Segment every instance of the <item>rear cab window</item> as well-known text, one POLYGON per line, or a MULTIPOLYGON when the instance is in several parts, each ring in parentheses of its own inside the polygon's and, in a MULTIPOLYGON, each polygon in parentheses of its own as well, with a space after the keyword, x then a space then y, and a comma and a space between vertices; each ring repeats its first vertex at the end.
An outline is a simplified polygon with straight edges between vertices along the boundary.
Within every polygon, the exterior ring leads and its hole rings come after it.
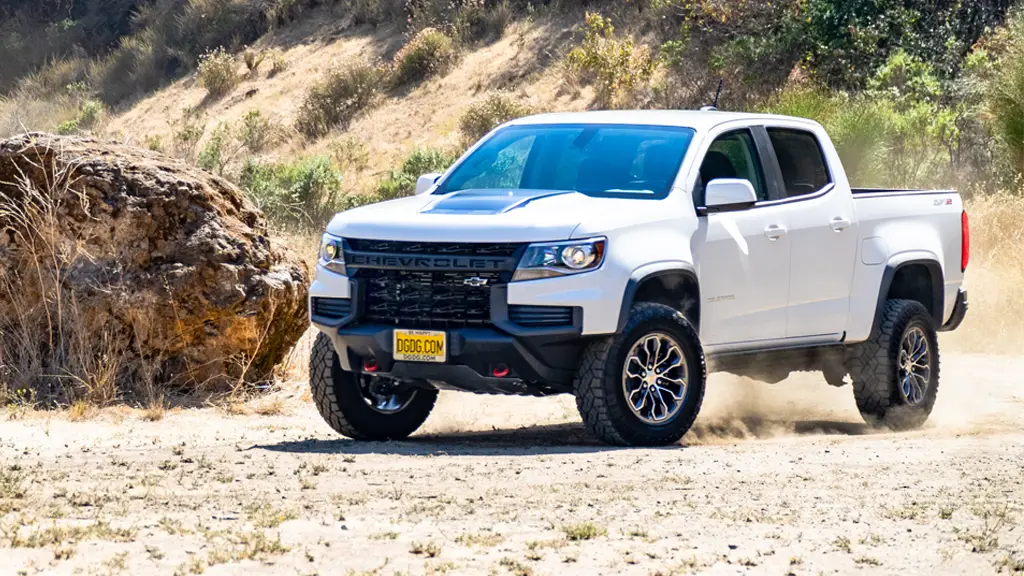
POLYGON ((768 128, 767 131, 777 158, 783 181, 787 198, 794 198, 819 192, 833 182, 819 141, 813 133, 803 130, 784 128, 768 128))

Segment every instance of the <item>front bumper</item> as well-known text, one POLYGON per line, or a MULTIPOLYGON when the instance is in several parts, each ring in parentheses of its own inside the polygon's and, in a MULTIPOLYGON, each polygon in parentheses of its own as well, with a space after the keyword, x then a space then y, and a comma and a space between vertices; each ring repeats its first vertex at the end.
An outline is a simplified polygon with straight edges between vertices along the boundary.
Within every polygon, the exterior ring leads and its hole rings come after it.
POLYGON ((957 296, 952 315, 938 330, 944 332, 956 330, 965 318, 968 308, 968 298, 966 290, 960 289, 957 296))
POLYGON ((582 335, 584 312, 582 307, 573 307, 571 325, 528 327, 517 324, 510 319, 507 285, 491 288, 490 325, 453 328, 447 330, 448 361, 444 363, 399 362, 393 359, 393 330, 411 326, 376 323, 360 317, 363 304, 362 285, 357 281, 345 279, 345 287, 335 286, 333 301, 347 303, 342 307, 329 309, 330 317, 311 303, 310 312, 312 324, 332 339, 342 370, 361 373, 367 361, 372 359, 377 367, 373 374, 405 381, 415 381, 439 389, 453 389, 481 393, 540 395, 570 392, 581 352, 590 339, 582 335), (502 374, 506 366, 509 372, 500 378, 494 376, 496 369, 502 374))
POLYGON ((561 333, 515 336, 493 328, 461 328, 447 331, 448 360, 445 364, 393 361, 393 326, 372 325, 352 325, 335 328, 319 325, 320 330, 332 337, 343 370, 362 373, 366 360, 373 359, 377 366, 375 375, 406 381, 418 381, 439 389, 453 389, 480 393, 542 395, 570 392, 579 355, 586 342, 575 329, 561 333), (507 367, 507 373, 502 377, 493 377, 495 371, 507 367))

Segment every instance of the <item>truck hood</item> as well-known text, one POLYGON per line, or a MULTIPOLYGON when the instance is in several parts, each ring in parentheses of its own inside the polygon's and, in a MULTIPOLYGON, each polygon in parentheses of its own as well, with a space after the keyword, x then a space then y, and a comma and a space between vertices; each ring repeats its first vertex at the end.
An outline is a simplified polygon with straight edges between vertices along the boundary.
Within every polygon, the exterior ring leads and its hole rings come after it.
POLYGON ((587 235, 599 233, 604 226, 619 227, 656 219, 655 201, 591 197, 572 191, 528 190, 466 190, 444 195, 425 195, 409 197, 353 209, 336 215, 328 226, 328 233, 343 237, 404 241, 493 242, 533 242, 571 239, 581 222, 587 222, 587 235))

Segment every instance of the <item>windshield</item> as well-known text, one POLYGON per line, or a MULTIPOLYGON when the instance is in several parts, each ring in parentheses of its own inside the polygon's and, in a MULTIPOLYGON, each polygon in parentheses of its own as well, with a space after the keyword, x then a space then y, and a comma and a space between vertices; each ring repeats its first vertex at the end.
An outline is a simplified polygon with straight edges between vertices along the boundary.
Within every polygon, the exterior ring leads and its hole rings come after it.
POLYGON ((693 129, 676 127, 584 124, 580 125, 533 125, 511 126, 498 131, 455 168, 449 176, 439 187, 436 194, 443 194, 472 189, 511 189, 572 190, 592 196, 660 199, 666 197, 675 179, 680 165, 694 134, 693 129))

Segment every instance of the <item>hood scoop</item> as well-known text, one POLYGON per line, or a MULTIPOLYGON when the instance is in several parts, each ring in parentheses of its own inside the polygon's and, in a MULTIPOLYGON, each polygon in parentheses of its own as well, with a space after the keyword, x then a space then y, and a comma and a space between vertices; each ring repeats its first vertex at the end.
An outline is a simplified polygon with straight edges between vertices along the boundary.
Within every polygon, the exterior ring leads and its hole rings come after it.
POLYGON ((574 194, 572 191, 512 190, 475 189, 456 192, 446 196, 424 208, 420 213, 431 214, 495 215, 506 213, 536 200, 567 194, 574 194))

